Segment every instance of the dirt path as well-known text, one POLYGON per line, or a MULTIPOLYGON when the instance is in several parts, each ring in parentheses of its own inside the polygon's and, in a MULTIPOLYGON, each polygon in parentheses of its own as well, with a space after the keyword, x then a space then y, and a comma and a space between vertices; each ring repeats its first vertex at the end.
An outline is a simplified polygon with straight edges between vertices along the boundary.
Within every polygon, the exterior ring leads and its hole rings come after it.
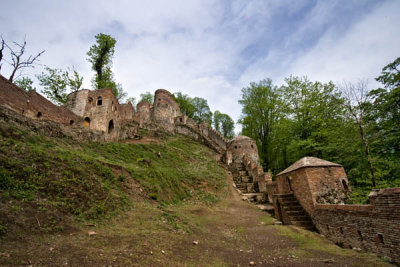
POLYGON ((216 204, 210 205, 189 203, 173 206, 162 206, 146 201, 136 203, 131 210, 99 225, 94 226, 78 225, 77 230, 67 233, 20 237, 11 242, 0 243, 0 266, 249 266, 251 261, 260 266, 388 266, 374 256, 337 247, 316 234, 293 227, 273 225, 273 219, 253 205, 243 201, 232 186, 232 179, 228 176, 229 190, 226 194, 226 199, 216 204), (95 235, 89 236, 88 231, 95 231, 95 235), (192 242, 197 241, 197 245, 192 242))

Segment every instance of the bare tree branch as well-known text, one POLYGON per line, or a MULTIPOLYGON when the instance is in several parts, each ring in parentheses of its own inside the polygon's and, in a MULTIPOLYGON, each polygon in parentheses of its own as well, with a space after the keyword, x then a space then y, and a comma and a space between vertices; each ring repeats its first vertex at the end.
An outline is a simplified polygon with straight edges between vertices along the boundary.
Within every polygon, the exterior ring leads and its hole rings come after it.
POLYGON ((22 56, 24 55, 26 46, 26 41, 25 39, 22 45, 16 42, 12 43, 20 49, 18 51, 14 51, 11 47, 4 42, 5 46, 10 50, 11 58, 12 62, 8 63, 13 67, 13 70, 8 80, 12 82, 14 78, 17 71, 23 68, 30 67, 34 67, 35 61, 46 51, 44 50, 40 52, 35 56, 30 55, 27 59, 23 59, 22 56))

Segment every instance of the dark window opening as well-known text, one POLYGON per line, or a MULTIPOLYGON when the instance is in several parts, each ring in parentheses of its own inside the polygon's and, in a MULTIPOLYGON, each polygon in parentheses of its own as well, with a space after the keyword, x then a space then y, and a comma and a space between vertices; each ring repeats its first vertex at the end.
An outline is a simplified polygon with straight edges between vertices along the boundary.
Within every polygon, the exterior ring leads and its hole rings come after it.
POLYGON ((234 146, 235 149, 237 149, 237 146, 234 146))
POLYGON ((383 238, 383 234, 379 233, 378 236, 377 241, 379 242, 377 243, 383 244, 384 242, 383 238))
POLYGON ((288 183, 289 189, 292 193, 293 192, 292 188, 291 181, 290 177, 286 177, 288 183))
POLYGON ((251 144, 251 148, 254 148, 253 144, 252 146, 251 144))
POLYGON ((363 238, 362 234, 360 230, 357 230, 358 235, 361 241, 362 239, 363 241, 363 238))
POLYGON ((347 182, 344 180, 342 180, 342 184, 344 189, 347 190, 349 190, 347 182))
POLYGON ((110 120, 109 122, 108 129, 108 133, 111 133, 113 131, 114 127, 114 125, 113 120, 110 120))
POLYGON ((340 227, 339 229, 341 234, 343 234, 344 233, 343 228, 344 227, 340 227))
POLYGON ((183 122, 183 120, 184 119, 180 118, 180 122, 183 122))
POLYGON ((37 113, 37 118, 40 118, 42 115, 42 113, 40 112, 37 113))
POLYGON ((159 103, 161 100, 161 98, 158 98, 159 103))
POLYGON ((100 95, 97 100, 97 104, 98 106, 102 105, 102 98, 100 95))
POLYGON ((84 119, 84 124, 83 122, 84 127, 89 127, 90 125, 91 120, 89 119, 91 118, 87 117, 84 119))
POLYGON ((70 123, 68 124, 73 125, 74 124, 74 120, 70 120, 70 123))
POLYGON ((90 104, 93 100, 93 98, 92 97, 88 97, 88 101, 90 104))

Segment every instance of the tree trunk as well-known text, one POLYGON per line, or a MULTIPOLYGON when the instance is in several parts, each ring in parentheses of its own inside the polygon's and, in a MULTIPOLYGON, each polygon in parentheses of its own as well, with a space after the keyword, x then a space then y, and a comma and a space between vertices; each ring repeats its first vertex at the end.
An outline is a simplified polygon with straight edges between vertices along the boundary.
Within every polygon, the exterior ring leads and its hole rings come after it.
POLYGON ((376 186, 376 180, 373 165, 369 149, 369 146, 367 138, 366 138, 363 126, 362 127, 361 123, 357 126, 359 126, 359 129, 362 140, 364 145, 365 153, 368 162, 371 175, 371 179, 373 188, 377 187, 376 186))

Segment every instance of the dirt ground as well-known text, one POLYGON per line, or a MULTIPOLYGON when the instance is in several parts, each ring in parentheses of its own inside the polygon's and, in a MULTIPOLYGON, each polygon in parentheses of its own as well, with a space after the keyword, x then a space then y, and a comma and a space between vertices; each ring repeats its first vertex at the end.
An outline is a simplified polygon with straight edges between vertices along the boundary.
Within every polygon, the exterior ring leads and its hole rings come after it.
POLYGON ((258 266, 391 266, 373 255, 340 248, 316 234, 293 227, 273 225, 273 218, 253 205, 243 201, 232 186, 232 179, 228 176, 229 189, 226 193, 225 199, 215 204, 186 203, 173 206, 163 206, 145 199, 137 202, 132 209, 110 220, 93 225, 79 222, 74 230, 57 234, 37 234, 31 235, 24 233, 10 239, 0 240, 0 266, 250 266, 250 262, 258 266))

